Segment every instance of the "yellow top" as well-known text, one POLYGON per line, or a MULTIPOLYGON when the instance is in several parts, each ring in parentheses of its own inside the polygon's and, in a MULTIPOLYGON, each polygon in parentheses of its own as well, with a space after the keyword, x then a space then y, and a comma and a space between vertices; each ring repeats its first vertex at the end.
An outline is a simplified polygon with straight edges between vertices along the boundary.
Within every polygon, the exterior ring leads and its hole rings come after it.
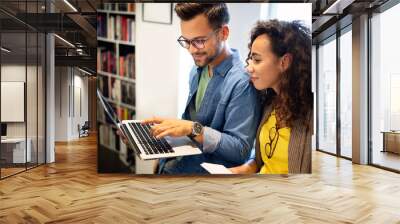
POLYGON ((266 123, 262 126, 259 137, 260 147, 262 159, 264 163, 260 171, 260 174, 288 174, 288 149, 291 129, 287 127, 280 128, 276 134, 276 120, 275 109, 269 117, 266 123), (275 150, 271 158, 266 157, 268 153, 269 155, 271 149, 270 145, 275 146, 276 144, 275 150), (270 143, 270 139, 272 139, 272 143, 270 143), (279 137, 277 136, 279 132, 279 137))

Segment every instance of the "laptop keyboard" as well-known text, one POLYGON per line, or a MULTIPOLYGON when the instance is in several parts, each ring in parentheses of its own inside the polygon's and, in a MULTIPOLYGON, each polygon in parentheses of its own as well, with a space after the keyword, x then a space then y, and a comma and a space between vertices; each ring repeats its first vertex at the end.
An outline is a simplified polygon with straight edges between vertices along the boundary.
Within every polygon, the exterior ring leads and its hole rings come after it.
MULTIPOLYGON (((136 122, 131 122, 133 123, 129 123, 122 125, 129 125, 130 128, 134 133, 139 142, 136 142, 131 139, 129 139, 133 142, 140 144, 146 155, 158 154, 173 153, 174 153, 174 151, 167 141, 163 138, 159 139, 155 138, 151 133, 151 126, 148 124, 143 124, 136 122)), ((130 135, 129 138, 133 138, 130 135)))

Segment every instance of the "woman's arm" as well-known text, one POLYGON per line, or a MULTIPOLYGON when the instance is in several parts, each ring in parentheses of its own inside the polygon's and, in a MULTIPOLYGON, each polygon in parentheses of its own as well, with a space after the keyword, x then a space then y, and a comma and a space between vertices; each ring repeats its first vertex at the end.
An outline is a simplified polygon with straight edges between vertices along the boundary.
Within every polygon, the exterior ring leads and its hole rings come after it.
POLYGON ((256 161, 253 159, 240 166, 229 168, 230 171, 234 174, 252 174, 257 172, 257 168, 256 161))

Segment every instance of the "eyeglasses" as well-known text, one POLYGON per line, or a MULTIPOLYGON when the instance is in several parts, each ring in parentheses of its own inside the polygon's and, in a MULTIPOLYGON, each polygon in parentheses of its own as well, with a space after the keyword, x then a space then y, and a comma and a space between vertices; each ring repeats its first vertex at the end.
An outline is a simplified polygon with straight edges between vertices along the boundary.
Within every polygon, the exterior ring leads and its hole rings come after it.
POLYGON ((217 29, 213 31, 205 37, 199 38, 195 38, 190 40, 185 38, 182 36, 180 36, 177 40, 181 46, 187 49, 189 49, 191 44, 195 48, 199 49, 203 49, 205 46, 205 42, 210 39, 210 37, 214 34, 220 30, 218 29, 217 29))
POLYGON ((279 138, 279 133, 276 127, 277 126, 274 126, 270 128, 269 133, 269 142, 266 143, 264 147, 265 154, 267 155, 268 159, 271 159, 275 151, 279 138), (269 150, 266 149, 270 148, 269 149, 269 150))

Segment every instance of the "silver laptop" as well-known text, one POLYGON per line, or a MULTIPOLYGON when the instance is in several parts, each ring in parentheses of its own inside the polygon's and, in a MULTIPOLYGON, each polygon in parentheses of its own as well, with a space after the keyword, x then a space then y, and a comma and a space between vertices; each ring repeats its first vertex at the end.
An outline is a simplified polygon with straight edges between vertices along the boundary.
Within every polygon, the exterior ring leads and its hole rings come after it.
POLYGON ((98 89, 97 90, 97 95, 107 115, 124 135, 133 149, 135 150, 137 155, 143 160, 149 160, 163 158, 201 154, 201 150, 197 147, 194 144, 188 137, 172 138, 164 138, 158 139, 151 135, 151 124, 142 124, 140 120, 124 120, 121 122, 115 112, 98 89))

